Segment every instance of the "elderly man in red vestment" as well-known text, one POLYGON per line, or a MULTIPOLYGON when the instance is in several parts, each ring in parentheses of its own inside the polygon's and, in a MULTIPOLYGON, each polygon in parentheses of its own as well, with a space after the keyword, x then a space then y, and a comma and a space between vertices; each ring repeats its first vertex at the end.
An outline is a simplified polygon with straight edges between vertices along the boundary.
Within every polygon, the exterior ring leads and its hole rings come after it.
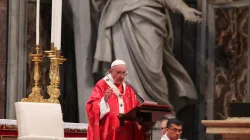
POLYGON ((125 61, 120 60, 115 60, 111 65, 111 69, 109 70, 110 74, 104 77, 104 78, 97 82, 88 101, 86 105, 86 110, 88 115, 89 123, 88 132, 87 134, 88 140, 140 140, 144 138, 141 132, 140 126, 135 123, 137 122, 125 122, 124 126, 120 126, 120 123, 118 117, 119 114, 124 114, 126 113, 138 105, 139 105, 139 101, 137 99, 135 92, 131 86, 126 84, 124 79, 127 74, 125 61))

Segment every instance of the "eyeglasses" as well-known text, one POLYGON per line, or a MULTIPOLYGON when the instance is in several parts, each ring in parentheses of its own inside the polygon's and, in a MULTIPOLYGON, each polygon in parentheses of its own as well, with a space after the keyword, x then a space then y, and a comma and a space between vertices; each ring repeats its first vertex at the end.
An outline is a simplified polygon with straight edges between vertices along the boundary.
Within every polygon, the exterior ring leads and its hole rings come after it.
POLYGON ((123 76, 125 76, 129 73, 126 71, 124 72, 116 72, 116 74, 123 76))
POLYGON ((175 132, 183 133, 181 132, 183 132, 182 129, 170 128, 169 129, 175 132))

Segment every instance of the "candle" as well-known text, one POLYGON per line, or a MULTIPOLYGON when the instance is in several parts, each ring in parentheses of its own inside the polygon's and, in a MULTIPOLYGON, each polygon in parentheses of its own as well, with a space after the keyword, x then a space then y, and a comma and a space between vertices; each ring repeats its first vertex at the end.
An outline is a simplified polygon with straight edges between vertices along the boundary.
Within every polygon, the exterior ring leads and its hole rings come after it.
POLYGON ((62 18, 62 0, 58 0, 58 25, 57 23, 58 29, 58 33, 57 40, 58 44, 57 49, 60 50, 61 50, 61 32, 62 18))
POLYGON ((57 28, 58 20, 58 0, 54 0, 54 28, 53 26, 54 30, 53 32, 55 32, 53 34, 54 38, 53 36, 54 42, 54 47, 56 47, 57 49, 58 45, 57 39, 58 40, 57 38, 58 34, 58 26, 57 28))
POLYGON ((55 29, 55 0, 52 0, 52 6, 51 13, 52 11, 51 22, 51 42, 56 43, 53 41, 55 41, 54 37, 55 37, 54 33, 55 31, 54 27, 55 29))
POLYGON ((36 7, 37 5, 36 9, 37 7, 36 12, 36 45, 39 45, 39 20, 40 6, 40 0, 37 0, 37 4, 36 7))

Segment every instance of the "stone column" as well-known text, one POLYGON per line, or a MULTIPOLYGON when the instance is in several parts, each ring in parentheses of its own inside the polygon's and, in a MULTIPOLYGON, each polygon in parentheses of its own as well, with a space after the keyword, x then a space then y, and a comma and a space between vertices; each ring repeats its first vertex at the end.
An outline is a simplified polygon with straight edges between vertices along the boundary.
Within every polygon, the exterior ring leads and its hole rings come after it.
MULTIPOLYGON (((202 140, 205 136, 204 127, 205 126, 200 123, 199 122, 204 119, 206 115, 210 112, 212 112, 211 107, 206 107, 205 105, 206 99, 204 98, 206 93, 205 82, 206 78, 205 74, 206 66, 205 64, 206 60, 206 43, 207 17, 207 0, 197 0, 197 9, 201 11, 202 13, 202 23, 198 24, 197 25, 197 35, 196 60, 196 76, 195 83, 197 90, 199 94, 199 104, 197 105, 196 112, 197 112, 196 115, 197 124, 196 129, 198 134, 197 135, 197 139, 202 140)), ((214 118, 210 118, 208 119, 212 119, 214 118)), ((211 140, 213 139, 209 139, 207 140, 211 140)), ((210 116, 207 117, 211 117, 211 114, 210 116)))
POLYGON ((7 90, 6 103, 6 118, 10 119, 14 119, 15 117, 14 104, 16 101, 20 101, 22 99, 25 92, 26 86, 26 61, 27 57, 26 44, 26 13, 25 9, 26 9, 27 0, 9 0, 9 15, 8 19, 9 23, 8 30, 8 54, 7 63, 8 61, 7 68, 7 87, 6 92, 7 90))
POLYGON ((6 48, 7 43, 6 39, 7 39, 7 4, 7 0, 0 0, 0 24, 1 22, 0 27, 0 62, 0 118, 4 118, 5 112, 5 95, 6 75, 6 60, 7 46, 6 48))

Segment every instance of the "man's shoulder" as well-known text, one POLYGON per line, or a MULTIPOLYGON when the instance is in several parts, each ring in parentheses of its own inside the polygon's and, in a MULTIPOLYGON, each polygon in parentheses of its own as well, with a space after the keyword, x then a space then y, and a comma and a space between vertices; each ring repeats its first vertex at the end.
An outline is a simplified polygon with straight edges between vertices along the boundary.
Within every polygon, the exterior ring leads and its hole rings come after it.
POLYGON ((126 83, 127 92, 128 91, 130 91, 130 93, 135 94, 135 89, 130 85, 126 83))
POLYGON ((103 78, 99 80, 96 84, 101 84, 106 83, 104 79, 103 78))
MULTIPOLYGON (((170 140, 167 135, 168 134, 164 134, 161 138, 161 140, 170 140)), ((183 139, 179 139, 177 140, 181 140, 183 139)))
POLYGON ((134 87, 130 84, 126 82, 125 81, 126 87, 127 88, 132 91, 135 92, 135 91, 134 87))
POLYGON ((95 85, 96 86, 101 86, 106 85, 106 83, 104 79, 100 79, 95 85))
POLYGON ((168 136, 165 134, 161 137, 161 140, 169 140, 168 136))

